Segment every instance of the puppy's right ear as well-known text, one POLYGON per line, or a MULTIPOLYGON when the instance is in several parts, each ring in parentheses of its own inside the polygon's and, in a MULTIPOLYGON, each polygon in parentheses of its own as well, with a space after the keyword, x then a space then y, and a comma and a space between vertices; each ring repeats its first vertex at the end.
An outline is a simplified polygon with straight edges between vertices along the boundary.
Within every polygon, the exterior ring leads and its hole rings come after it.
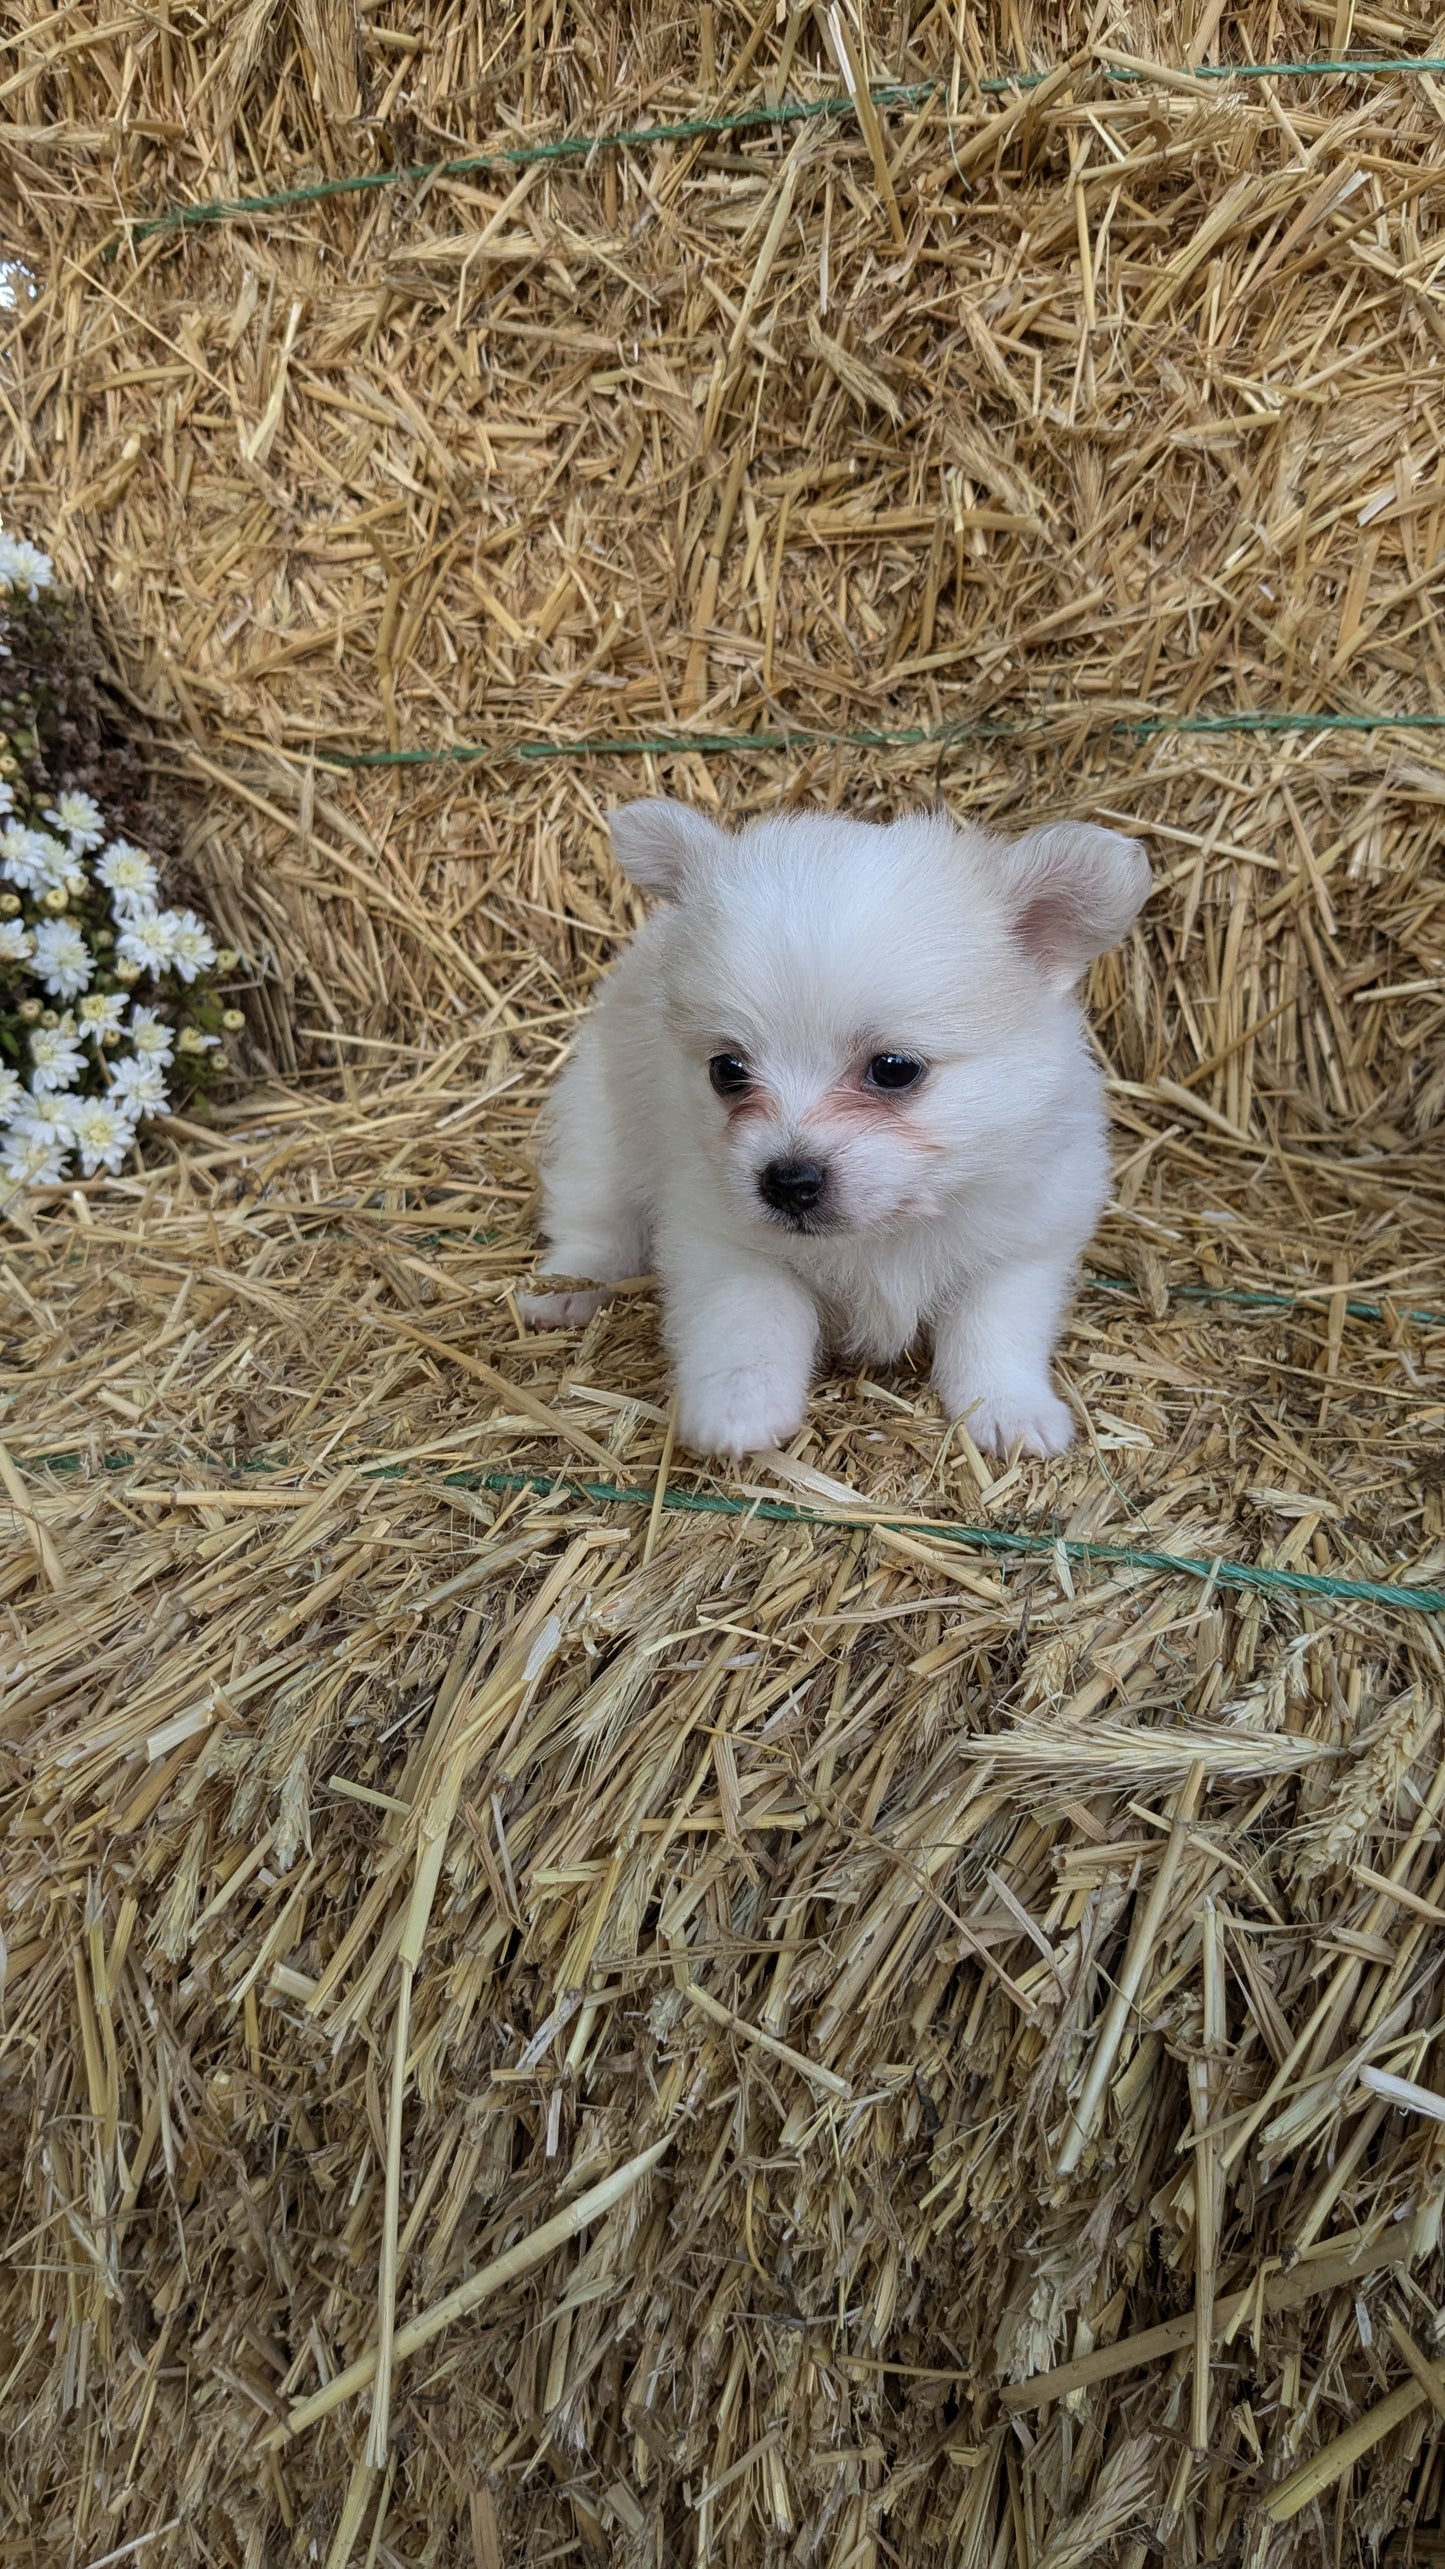
POLYGON ((711 867, 727 843, 726 835, 713 821, 685 806, 665 800, 639 800, 618 809, 610 817, 611 846, 615 859, 626 876, 641 889, 669 899, 678 898, 686 882, 711 867))

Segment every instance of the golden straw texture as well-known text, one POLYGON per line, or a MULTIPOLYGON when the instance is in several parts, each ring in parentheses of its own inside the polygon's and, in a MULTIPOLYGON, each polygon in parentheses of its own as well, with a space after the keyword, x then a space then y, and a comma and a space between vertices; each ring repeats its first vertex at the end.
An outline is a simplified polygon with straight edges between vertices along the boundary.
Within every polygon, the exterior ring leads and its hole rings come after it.
POLYGON ((1427 732, 1137 737, 1123 722, 1234 711, 1445 713, 1437 564, 1445 518, 1442 83, 1431 75, 1199 82, 1220 58, 1440 50, 1424 11, 1335 5, 700 7, 231 0, 139 10, 0 6, 4 239, 35 279, 5 321, 0 427, 9 515, 84 586, 199 896, 255 968, 250 1092, 158 1133, 145 1166, 13 1208, 1 1242, 0 2564, 392 2564, 843 2569, 1257 2569, 1441 2557, 1442 2055, 1442 1619, 1079 1559, 1078 1540, 1437 1590, 1445 1583, 1445 1333, 1407 1315, 1445 1309, 1443 746, 1427 732), (1080 1441, 1059 1463, 989 1463, 938 1415, 921 1369, 825 1379, 794 1449, 715 1475, 677 1450, 649 1283, 636 1279, 583 1332, 525 1335, 538 1107, 599 971, 639 913, 606 857, 608 803, 656 789, 739 816, 805 796, 881 814, 934 795, 1001 827, 1071 811, 1145 836, 1159 890, 1091 991, 1117 1126, 1116 1199, 1061 1356, 1080 1441), (131 243, 127 227, 173 205, 847 90, 859 112, 353 195, 131 243), (523 740, 1011 724, 953 747, 508 760, 523 740), (480 762, 339 774, 323 756, 472 742, 480 762), (931 1538, 928 1518, 1047 1537, 1018 1559, 931 1538), (578 1478, 656 1490, 653 1509, 589 1500, 578 1478), (1181 1288, 1308 1297, 1281 1309, 1184 1298, 1181 1288), (932 99, 878 107, 868 89, 933 80, 932 99))

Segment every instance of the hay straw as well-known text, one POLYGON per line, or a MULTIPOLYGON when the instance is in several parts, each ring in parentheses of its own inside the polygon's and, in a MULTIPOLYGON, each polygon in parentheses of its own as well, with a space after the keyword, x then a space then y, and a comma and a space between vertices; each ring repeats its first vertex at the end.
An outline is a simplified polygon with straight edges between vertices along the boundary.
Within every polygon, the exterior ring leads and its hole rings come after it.
POLYGON ((1057 11, 734 11, 298 7, 76 21, 24 0, 7 21, 6 233, 40 288, 9 319, 1 431, 13 515, 87 585, 119 691, 181 823, 183 875, 255 970, 250 1087, 208 1128, 173 1119, 146 1165, 17 1207, 0 1248, 2 1925, 0 2559, 221 2564, 718 2560, 730 2569, 1035 2569, 1170 2556, 1272 2569, 1431 2542, 1445 2482, 1434 2315, 1445 2300, 1440 1977, 1445 1420, 1440 727, 1439 80, 1422 21, 1318 8, 1118 12, 1063 60, 1057 11), (938 1416, 920 1367, 826 1376, 793 1448, 722 1475, 680 1453, 646 1279, 577 1331, 525 1335, 538 1109, 597 974, 638 917, 606 854, 607 804, 661 790, 735 817, 810 798, 882 815, 937 793, 999 828, 1077 811, 1147 837, 1159 890, 1090 991, 1116 1126, 1116 1190, 1060 1358, 1086 1437, 1055 1464, 989 1460, 938 1416))
POLYGON ((1264 2513, 1275 2524, 1290 2521, 1327 2489, 1335 2485, 1355 2463, 1423 2405, 1427 2396, 1423 2386, 1413 2381, 1405 2383, 1352 2424, 1275 2489, 1266 2501, 1264 2513))
MULTIPOLYGON (((474 2310, 504 2286, 546 2260, 554 2250, 626 2198, 671 2146, 666 2138, 640 2153, 520 2242, 397 2333, 387 2358, 404 2359, 474 2310)), ((284 2425, 287 2435, 297 2435, 380 2375, 381 2348, 360 2358, 310 2399, 295 2403, 284 2425)))
MULTIPOLYGON (((832 11, 828 30, 835 61, 847 63, 851 85, 844 95, 768 106, 609 133, 577 136, 488 155, 435 160, 236 199, 174 205, 147 221, 131 223, 133 246, 161 231, 211 222, 239 221, 385 186, 426 182, 438 176, 472 176, 518 166, 528 170, 551 162, 644 146, 716 137, 853 111, 867 135, 882 196, 896 219, 896 206, 878 124, 879 109, 926 106, 944 93, 942 82, 870 85, 862 72, 841 11, 832 11)), ((1094 58, 1119 78, 1172 87, 1186 95, 1205 96, 1210 80, 1422 76, 1445 72, 1445 59, 1423 55, 1315 57, 1296 62, 1198 64, 1187 70, 1099 46, 1094 58)), ((1016 72, 972 84, 980 97, 1031 91, 1048 86, 1053 74, 1016 72)), ((732 66, 726 88, 733 89, 753 58, 765 22, 761 16, 732 66)), ((1081 65, 1091 59, 1087 50, 1076 58, 1081 65)))
POLYGON ((1204 1781, 1204 1764, 1195 1760, 1177 1798, 1166 1842, 1147 1901, 1139 1916, 1105 2016, 1098 2031, 1083 2088, 1071 2111, 1070 2126, 1056 2159, 1059 2174, 1066 2177, 1076 2169, 1091 2136, 1125 2029, 1153 1955, 1204 1781))

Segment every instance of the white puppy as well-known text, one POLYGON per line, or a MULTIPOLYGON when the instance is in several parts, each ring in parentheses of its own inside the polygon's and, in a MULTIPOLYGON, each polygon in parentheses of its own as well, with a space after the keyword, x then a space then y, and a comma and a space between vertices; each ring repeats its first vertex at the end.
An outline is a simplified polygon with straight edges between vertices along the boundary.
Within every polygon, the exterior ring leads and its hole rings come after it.
MULTIPOLYGON (((658 1269, 683 1441, 697 1452, 737 1455, 788 1441, 801 1427, 811 1372, 824 1345, 854 1359, 893 1360, 927 1327, 939 1399, 984 1448, 1055 1454, 1071 1441, 1071 1414, 1052 1388, 1049 1363, 1077 1263, 1107 1196, 1103 1087, 1073 989, 1087 962, 1121 939, 1149 890, 1148 862, 1137 843, 1105 829, 1064 823, 1007 843, 932 813, 877 827, 822 812, 766 818, 732 837, 703 815, 667 802, 636 802, 612 816, 612 848, 626 874, 663 902, 610 975, 557 1088, 543 1193, 548 1272, 603 1283, 658 1269)), ((530 1298, 529 1318, 585 1319, 606 1296, 573 1291, 530 1298)))

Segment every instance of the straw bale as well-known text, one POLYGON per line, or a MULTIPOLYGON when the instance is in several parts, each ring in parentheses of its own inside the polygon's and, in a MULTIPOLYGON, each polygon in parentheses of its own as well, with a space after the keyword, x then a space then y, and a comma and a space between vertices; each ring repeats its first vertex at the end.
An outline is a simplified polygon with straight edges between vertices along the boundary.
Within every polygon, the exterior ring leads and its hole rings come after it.
POLYGON ((82 581, 192 876, 256 975, 252 1092, 162 1136, 147 1168, 34 1203, 3 1241, 0 2177, 0 2563, 752 2563, 981 2569, 1432 2558, 1443 2500, 1441 1622, 1376 1598, 1231 1586, 1229 1564, 1434 1593, 1445 1585, 1440 816, 1445 766, 1430 730, 1138 735, 1129 721, 1238 711, 1445 715, 1435 571, 1445 498, 1438 297, 1441 87, 1430 76, 1206 83, 1212 59, 1428 44, 1423 12, 1310 7, 781 11, 350 6, 88 13, 17 0, 5 11, 5 240, 36 280, 7 337, 0 442, 14 517, 82 581), (637 914, 604 852, 608 802, 657 788, 741 814, 807 795, 883 812, 934 794, 1000 823, 1071 809, 1139 828, 1158 857, 1157 899, 1092 991, 1117 1122, 1118 1184, 1060 1364, 1085 1429, 1061 1462, 993 1464, 939 1418, 920 1371, 824 1381, 796 1447, 729 1477, 677 1453, 646 1280, 577 1332, 524 1336, 537 1107, 597 972, 637 914), (423 180, 132 240, 163 207, 933 76, 932 101, 423 180), (602 757, 597 737, 1001 726, 1011 738, 602 757), (355 771, 327 758, 463 744, 478 760, 355 771), (1221 1565, 1217 1577, 1085 1554, 1086 1543, 1221 1565), (1020 1555, 945 1540, 960 1523, 1038 1539, 1020 1555), (983 85, 1023 61, 1052 76, 1027 93, 983 85))

